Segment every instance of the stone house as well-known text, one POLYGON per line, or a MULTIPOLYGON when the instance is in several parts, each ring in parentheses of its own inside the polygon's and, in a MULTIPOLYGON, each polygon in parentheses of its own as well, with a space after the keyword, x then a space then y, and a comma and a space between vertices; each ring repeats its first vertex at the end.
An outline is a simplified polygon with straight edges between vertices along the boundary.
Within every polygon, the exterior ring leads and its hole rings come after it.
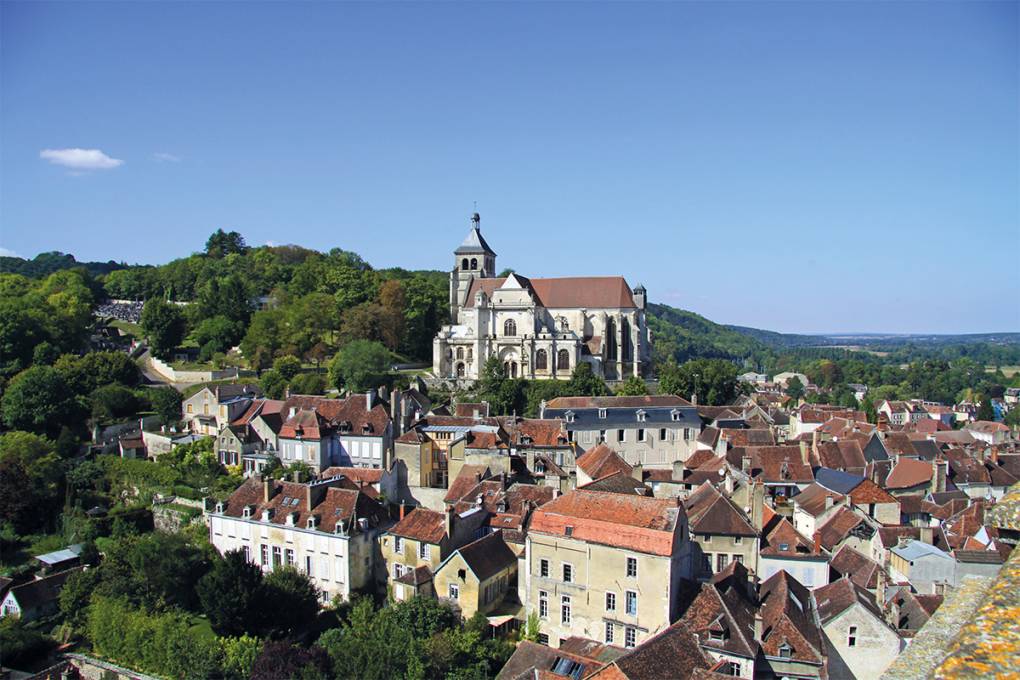
POLYGON ((905 645, 897 632, 887 624, 881 611, 869 593, 856 585, 848 578, 842 578, 812 592, 819 621, 828 643, 826 648, 829 676, 832 680, 878 678, 899 654, 905 645))
POLYGON ((684 508, 675 500, 599 491, 574 490, 534 510, 527 535, 522 577, 527 609, 540 617, 545 641, 554 647, 570 636, 581 636, 629 648, 665 629, 679 614, 681 580, 692 576, 691 548, 684 508))
POLYGON ((437 569, 454 550, 482 536, 485 531, 484 524, 487 514, 484 510, 476 508, 464 513, 458 513, 451 507, 442 513, 418 506, 408 512, 379 539, 382 558, 386 566, 387 582, 396 600, 407 599, 417 594, 427 594, 434 590, 433 581, 437 569))
POLYGON ((742 564, 752 575, 758 571, 758 533, 751 519, 729 498, 709 482, 705 482, 684 500, 691 540, 694 544, 695 574, 698 578, 709 578, 712 574, 723 572, 731 562, 742 564))
POLYGON ((507 595, 516 593, 517 556, 504 541, 499 532, 493 532, 456 550, 441 563, 436 570, 433 581, 437 597, 447 600, 456 606, 465 620, 470 619, 477 611, 487 614, 500 606, 507 595))
POLYGON ((243 414, 260 394, 258 386, 242 384, 223 385, 207 386, 182 402, 182 420, 192 433, 206 435, 215 435, 225 426, 243 414))
POLYGON ((282 410, 283 423, 278 433, 279 457, 285 465, 302 462, 319 471, 331 466, 388 468, 392 446, 392 424, 385 404, 380 401, 373 390, 364 394, 352 395, 344 399, 330 399, 313 396, 293 396, 287 399, 282 410))
POLYGON ((783 570, 808 588, 815 588, 828 583, 829 571, 829 553, 821 545, 820 540, 812 540, 801 535, 787 519, 772 512, 764 527, 759 551, 759 577, 766 580, 783 570))
POLYGON ((696 408, 682 398, 670 395, 653 395, 629 397, 559 397, 541 405, 540 418, 562 420, 570 441, 587 450, 601 443, 609 444, 628 464, 654 468, 670 469, 675 461, 685 461, 694 451, 703 424, 696 408))
POLYGON ((952 556, 936 547, 916 540, 908 540, 890 548, 889 564, 894 579, 908 581, 918 592, 927 594, 940 593, 942 588, 947 584, 951 585, 955 583, 956 563, 952 556))
POLYGON ((210 542, 221 554, 234 549, 243 551, 247 559, 268 572, 280 566, 292 566, 306 573, 322 594, 323 603, 337 596, 348 599, 354 590, 375 586, 377 578, 376 537, 389 523, 387 511, 378 501, 361 491, 356 483, 341 476, 305 483, 249 478, 223 503, 218 503, 208 512, 210 542))

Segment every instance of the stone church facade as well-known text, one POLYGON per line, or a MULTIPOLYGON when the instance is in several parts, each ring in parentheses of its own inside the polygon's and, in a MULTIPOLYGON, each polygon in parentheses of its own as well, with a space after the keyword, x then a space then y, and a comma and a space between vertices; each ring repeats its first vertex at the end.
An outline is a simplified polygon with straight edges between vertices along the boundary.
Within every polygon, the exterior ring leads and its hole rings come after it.
POLYGON ((595 374, 607 380, 623 380, 631 376, 644 376, 651 364, 651 337, 646 322, 646 290, 641 286, 631 289, 623 277, 528 278, 516 273, 496 278, 496 254, 481 235, 479 214, 473 214, 471 231, 454 253, 454 267, 450 276, 450 324, 441 327, 433 343, 433 373, 438 379, 462 382, 477 380, 488 357, 498 355, 508 376, 532 379, 568 379, 578 362, 590 363, 595 374))

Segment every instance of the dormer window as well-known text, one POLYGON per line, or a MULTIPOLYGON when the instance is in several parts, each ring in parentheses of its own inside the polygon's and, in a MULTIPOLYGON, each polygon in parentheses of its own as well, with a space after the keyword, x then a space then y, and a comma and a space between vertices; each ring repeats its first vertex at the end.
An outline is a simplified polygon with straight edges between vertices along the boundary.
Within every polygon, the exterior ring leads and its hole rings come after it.
POLYGON ((637 421, 640 422, 646 422, 646 418, 647 414, 645 410, 640 410, 636 412, 637 421))
POLYGON ((373 433, 374 429, 371 423, 367 423, 363 426, 362 431, 363 429, 363 434, 369 434, 373 433))
POLYGON ((779 550, 784 552, 789 550, 789 544, 787 543, 780 543, 779 546, 779 550))
POLYGON ((682 413, 678 410, 675 409, 671 411, 671 417, 674 422, 678 422, 682 420, 682 413))
POLYGON ((298 512, 289 512, 286 517, 286 526, 295 526, 295 522, 297 517, 298 512))
POLYGON ((342 421, 339 425, 339 431, 343 433, 347 433, 351 431, 352 427, 350 421, 342 421))
POLYGON ((607 415, 607 413, 606 409, 602 408, 601 407, 598 411, 598 418, 601 419, 605 419, 607 415))
POLYGON ((793 648, 787 643, 785 642, 779 646, 778 650, 780 658, 791 658, 792 656, 793 648))
POLYGON ((252 506, 246 504, 242 511, 242 517, 245 519, 250 519, 252 515, 252 506))
POLYGON ((317 528, 318 524, 318 517, 313 515, 308 517, 306 524, 307 529, 313 529, 317 528))
POLYGON ((726 635, 726 630, 718 628, 714 628, 709 631, 709 636, 710 640, 720 642, 725 641, 726 635))
POLYGON ((572 411, 567 411, 564 415, 566 422, 571 423, 573 423, 575 419, 575 413, 572 411))
POLYGON ((215 506, 215 512, 218 514, 223 514, 224 508, 224 506, 222 502, 218 502, 215 506))

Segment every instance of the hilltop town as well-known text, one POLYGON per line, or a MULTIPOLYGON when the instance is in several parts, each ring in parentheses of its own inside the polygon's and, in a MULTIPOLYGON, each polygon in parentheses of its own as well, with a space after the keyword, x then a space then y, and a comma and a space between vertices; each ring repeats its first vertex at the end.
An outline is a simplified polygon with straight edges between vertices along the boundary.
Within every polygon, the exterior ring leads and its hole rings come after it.
MULTIPOLYGON (((882 357, 845 349, 768 350, 750 339, 745 359, 693 357, 667 314, 652 310, 645 287, 613 275, 559 279, 500 273, 476 213, 447 273, 377 273, 350 252, 322 255, 294 247, 249 249, 239 234, 214 233, 202 254, 158 268, 60 269, 37 278, 4 273, 7 342, 0 453, 5 577, 0 582, 6 666, 34 673, 174 677, 345 677, 648 678, 953 678, 1016 658, 1015 621, 993 622, 1001 606, 1017 606, 1020 524, 1020 384, 967 358, 924 357, 903 368, 882 357), (1001 624, 1000 639, 978 633, 1001 624)), ((1014 351, 1008 346, 968 346, 970 354, 1014 351)))

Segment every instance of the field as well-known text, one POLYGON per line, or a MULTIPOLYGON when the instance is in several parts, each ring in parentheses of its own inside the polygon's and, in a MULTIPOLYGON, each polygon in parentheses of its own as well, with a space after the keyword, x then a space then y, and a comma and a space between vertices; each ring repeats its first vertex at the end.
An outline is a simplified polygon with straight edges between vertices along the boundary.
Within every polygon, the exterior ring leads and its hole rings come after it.
MULTIPOLYGON (((1018 374, 1020 374, 1020 366, 1014 365, 1007 366, 999 366, 1006 378, 1012 378, 1018 374)), ((994 373, 997 368, 993 366, 986 366, 985 372, 994 373)))

